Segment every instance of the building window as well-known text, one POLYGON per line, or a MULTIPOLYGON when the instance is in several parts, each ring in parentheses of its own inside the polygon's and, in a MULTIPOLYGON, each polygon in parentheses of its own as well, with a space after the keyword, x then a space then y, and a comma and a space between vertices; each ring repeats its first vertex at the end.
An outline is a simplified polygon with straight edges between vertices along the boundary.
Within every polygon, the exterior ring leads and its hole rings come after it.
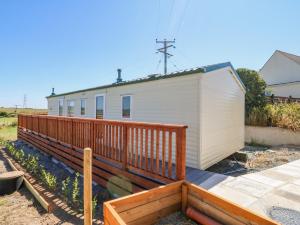
POLYGON ((81 108, 81 115, 85 115, 86 113, 86 99, 81 99, 80 103, 81 107, 80 110, 81 108))
POLYGON ((131 118, 131 96, 122 96, 122 118, 131 118))
POLYGON ((104 95, 98 95, 100 96, 96 96, 96 119, 103 119, 104 117, 104 110, 105 102, 104 95))
POLYGON ((73 115, 74 117, 74 112, 75 102, 73 100, 69 100, 68 102, 67 100, 67 104, 68 108, 67 106, 67 112, 68 116, 72 117, 73 115))
POLYGON ((59 99, 59 116, 62 116, 63 114, 63 104, 64 100, 63 99, 59 99))

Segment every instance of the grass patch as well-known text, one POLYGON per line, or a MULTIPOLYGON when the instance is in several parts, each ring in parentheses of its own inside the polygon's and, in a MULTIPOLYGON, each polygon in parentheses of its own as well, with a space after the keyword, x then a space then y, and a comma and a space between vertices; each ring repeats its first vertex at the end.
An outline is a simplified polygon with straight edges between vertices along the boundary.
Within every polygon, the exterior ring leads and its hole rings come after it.
POLYGON ((41 109, 25 108, 20 108, 16 109, 14 108, 10 108, 0 107, 0 112, 1 112, 8 114, 11 118, 11 116, 16 116, 16 115, 21 113, 26 114, 43 114, 47 113, 47 109, 41 109))
POLYGON ((0 139, 7 140, 8 140, 12 141, 17 139, 17 128, 16 126, 12 127, 13 126, 6 126, 8 127, 4 127, 0 129, 0 139))
POLYGON ((0 116, 0 127, 9 126, 13 124, 16 124, 17 122, 17 118, 15 117, 3 117, 1 118, 0 116))

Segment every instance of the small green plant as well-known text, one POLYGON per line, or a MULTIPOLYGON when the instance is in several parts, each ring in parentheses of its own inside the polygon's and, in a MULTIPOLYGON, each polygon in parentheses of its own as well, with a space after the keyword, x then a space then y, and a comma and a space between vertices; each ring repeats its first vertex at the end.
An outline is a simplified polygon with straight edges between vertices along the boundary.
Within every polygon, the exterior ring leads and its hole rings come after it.
POLYGON ((79 195, 80 191, 79 186, 79 173, 77 172, 74 179, 72 186, 73 190, 72 188, 72 200, 73 204, 78 206, 79 202, 79 195))
POLYGON ((62 181, 62 188, 61 188, 64 199, 67 200, 70 195, 71 191, 69 186, 70 184, 70 177, 67 177, 66 179, 62 181))
POLYGON ((38 173, 39 161, 38 157, 36 156, 32 156, 34 155, 29 154, 27 157, 25 165, 24 165, 28 171, 34 174, 37 174, 38 173))
POLYGON ((52 173, 45 171, 47 170, 43 169, 41 171, 41 178, 44 184, 51 190, 55 190, 57 185, 57 180, 55 176, 56 175, 50 174, 52 173))
POLYGON ((22 149, 20 150, 16 150, 15 156, 16 160, 22 164, 22 163, 24 160, 25 154, 23 150, 22 149))
POLYGON ((97 199, 97 195, 95 195, 92 200, 92 213, 93 219, 95 217, 96 209, 98 201, 97 199))

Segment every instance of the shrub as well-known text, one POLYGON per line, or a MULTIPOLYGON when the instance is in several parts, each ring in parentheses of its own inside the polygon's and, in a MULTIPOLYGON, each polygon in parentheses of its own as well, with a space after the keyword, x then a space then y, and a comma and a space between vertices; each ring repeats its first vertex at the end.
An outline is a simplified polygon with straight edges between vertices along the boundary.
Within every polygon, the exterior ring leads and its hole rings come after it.
POLYGON ((270 126, 284 128, 289 129, 295 131, 300 131, 300 104, 294 103, 280 103, 278 104, 269 104, 264 107, 258 108, 253 108, 252 110, 246 118, 246 124, 248 125, 261 126, 270 126))
POLYGON ((37 174, 38 173, 39 161, 38 157, 37 156, 33 156, 29 154, 27 157, 26 163, 25 166, 28 171, 34 174, 37 174))
POLYGON ((80 204, 79 203, 79 195, 80 191, 79 186, 79 173, 77 172, 74 179, 72 186, 73 190, 72 188, 72 202, 76 205, 80 204))
POLYGON ((237 72, 244 84, 246 88, 245 102, 246 114, 246 116, 250 114, 253 108, 260 108, 265 106, 266 104, 265 89, 266 91, 266 84, 265 82, 256 71, 242 68, 238 68, 240 69, 237 69, 237 72))
POLYGON ((0 117, 8 117, 10 115, 8 113, 4 111, 0 111, 0 117))
POLYGON ((70 184, 70 177, 67 177, 66 179, 62 181, 62 193, 65 200, 67 200, 70 195, 71 191, 69 186, 70 184))
POLYGON ((55 190, 56 188, 57 183, 56 178, 54 175, 49 172, 48 172, 44 169, 42 169, 41 172, 41 178, 44 184, 51 190, 55 190))

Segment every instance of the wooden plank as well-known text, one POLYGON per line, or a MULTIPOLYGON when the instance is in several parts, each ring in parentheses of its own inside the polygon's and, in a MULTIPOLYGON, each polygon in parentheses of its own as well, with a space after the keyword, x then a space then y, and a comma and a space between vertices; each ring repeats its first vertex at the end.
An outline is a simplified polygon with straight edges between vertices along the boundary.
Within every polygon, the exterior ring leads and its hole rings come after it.
POLYGON ((126 225, 126 224, 115 211, 114 209, 109 203, 105 202, 104 204, 103 202, 104 210, 104 224, 115 225, 126 225))
POLYGON ((151 135, 150 150, 151 151, 150 155, 151 171, 152 173, 153 171, 153 169, 154 165, 153 167, 154 155, 154 131, 155 130, 151 129, 151 135))
POLYGON ((149 147, 148 144, 149 135, 148 133, 148 129, 145 129, 145 168, 146 170, 150 169, 148 167, 148 156, 149 158, 148 147, 149 147))
POLYGON ((172 195, 181 193, 181 186, 183 182, 184 181, 180 181, 170 184, 166 185, 155 188, 127 196, 114 200, 109 201, 109 205, 110 204, 115 208, 118 213, 120 212, 124 212, 125 211, 147 203, 150 202, 172 195))
POLYGON ((160 130, 157 129, 156 132, 156 173, 160 174, 159 173, 160 171, 159 162, 159 151, 160 135, 160 130))
POLYGON ((138 165, 138 128, 135 128, 135 161, 134 166, 137 167, 138 165))
POLYGON ((171 178, 172 176, 172 132, 169 131, 168 142, 169 140, 168 145, 168 177, 171 178))
POLYGON ((180 203, 176 203, 176 204, 169 206, 165 208, 161 208, 156 210, 155 212, 150 214, 146 216, 144 216, 136 220, 126 223, 129 225, 142 225, 140 224, 147 225, 154 224, 158 222, 161 219, 171 214, 180 210, 181 206, 181 204, 180 203))
POLYGON ((166 141, 165 130, 162 130, 162 176, 165 176, 165 157, 166 145, 166 141))
POLYGON ((91 225, 92 223, 92 150, 89 148, 85 148, 84 151, 84 159, 83 166, 84 172, 83 174, 84 182, 84 225, 91 225))
POLYGON ((225 225, 243 225, 247 224, 237 219, 231 215, 229 215, 218 209, 204 202, 192 195, 188 195, 188 197, 189 205, 203 213, 208 216, 220 222, 225 225))
POLYGON ((142 170, 143 166, 142 164, 143 162, 143 135, 144 137, 143 132, 143 128, 141 128, 140 131, 140 147, 139 156, 140 164, 139 166, 142 170))
POLYGON ((240 218, 244 218, 249 221, 262 225, 279 225, 276 222, 264 216, 256 214, 256 213, 252 211, 234 203, 221 197, 209 192, 202 188, 193 184, 186 182, 188 184, 189 188, 189 193, 191 194, 196 193, 193 195, 196 195, 200 200, 205 201, 205 202, 220 208, 231 214, 236 215, 240 218))
POLYGON ((177 194, 170 195, 159 199, 159 200, 152 201, 143 205, 139 205, 139 207, 137 207, 127 210, 123 212, 119 213, 120 217, 127 223, 138 219, 156 212, 159 209, 166 208, 173 205, 181 202, 181 193, 177 193, 177 194))
POLYGON ((185 215, 187 207, 188 203, 188 187, 184 182, 182 185, 182 190, 181 195, 182 193, 182 199, 181 210, 185 215))

